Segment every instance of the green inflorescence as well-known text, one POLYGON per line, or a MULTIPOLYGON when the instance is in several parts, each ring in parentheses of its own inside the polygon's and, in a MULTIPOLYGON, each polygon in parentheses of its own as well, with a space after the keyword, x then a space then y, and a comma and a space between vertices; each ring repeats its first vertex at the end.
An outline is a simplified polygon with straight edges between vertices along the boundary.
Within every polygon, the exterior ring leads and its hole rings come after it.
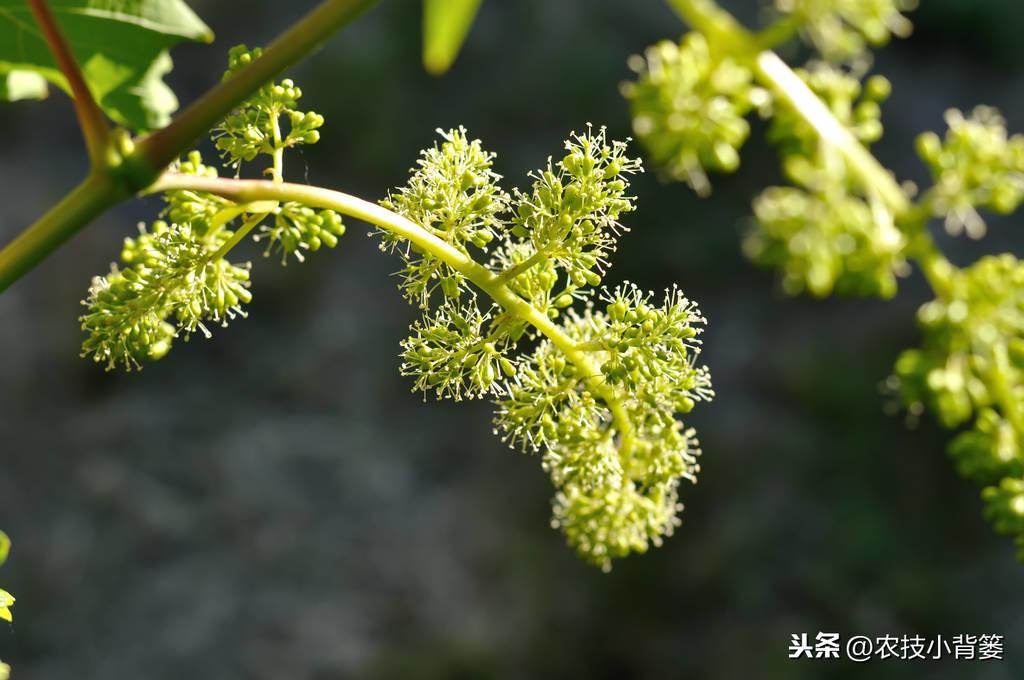
POLYGON ((955 235, 964 232, 977 239, 985 234, 985 223, 976 210, 982 208, 998 214, 1011 214, 1024 199, 1024 135, 1008 135, 1004 119, 993 107, 978 106, 967 116, 955 108, 947 111, 945 117, 948 127, 945 139, 932 132, 924 133, 917 138, 918 153, 931 170, 935 183, 929 195, 932 215, 945 218, 946 230, 955 235))
MULTIPOLYGON (((613 559, 657 545, 679 525, 678 480, 696 478, 699 450, 694 432, 679 419, 712 394, 707 370, 696 365, 704 319, 695 305, 674 288, 659 301, 631 284, 598 291, 627 214, 635 208, 628 177, 642 170, 639 160, 627 156, 626 145, 590 127, 570 137, 561 158, 532 173, 529 190, 503 191, 493 165, 495 156, 460 128, 440 132, 441 141, 423 152, 407 183, 380 202, 385 211, 338 192, 304 186, 302 193, 315 205, 331 205, 377 224, 383 248, 401 255, 400 291, 423 312, 402 344, 401 373, 413 379, 414 390, 456 400, 488 397, 496 401, 495 429, 509 445, 540 456, 556 488, 553 519, 584 558, 608 570, 613 559)), ((283 151, 319 139, 320 116, 295 110, 302 92, 290 81, 265 85, 218 126, 214 141, 230 169, 263 158, 269 183, 223 178, 194 151, 174 166, 162 218, 125 241, 120 264, 94 281, 85 304, 83 353, 110 368, 137 368, 166 354, 174 340, 240 316, 251 299, 248 265, 231 264, 225 255, 250 233, 284 258, 335 246, 344 229, 339 213, 280 198, 295 196, 294 187, 283 182, 283 151), (228 200, 223 195, 266 198, 245 203, 228 200)), ((238 46, 231 51, 228 77, 261 54, 238 46)))
POLYGON ((820 184, 814 184, 810 190, 796 187, 774 187, 766 189, 753 203, 758 227, 749 233, 743 246, 749 257, 762 265, 783 270, 782 286, 788 294, 796 294, 806 291, 820 298, 834 293, 891 297, 896 293, 898 274, 907 268, 902 252, 905 240, 883 207, 877 203, 872 203, 845 190, 844 180, 822 174, 820 184))
MULTIPOLYGON (((125 239, 119 264, 113 264, 108 275, 94 277, 84 304, 88 310, 79 318, 87 335, 81 351, 110 370, 120 366, 129 370, 141 368, 146 361, 163 358, 177 337, 187 338, 197 331, 209 338, 212 324, 227 325, 230 320, 245 315, 244 306, 251 302, 250 263, 234 264, 226 258, 227 252, 251 231, 257 240, 267 240, 266 254, 277 250, 284 261, 289 255, 301 261, 304 253, 335 246, 345 229, 339 214, 329 210, 314 210, 297 203, 238 205, 210 193, 186 190, 165 192, 163 217, 148 228, 141 224, 138 237, 125 239)), ((224 120, 215 133, 216 144, 228 166, 235 168, 262 155, 269 162, 264 172, 279 182, 283 176, 282 152, 297 145, 316 143, 323 120, 318 114, 293 109, 302 92, 289 80, 264 86, 224 120), (290 121, 283 135, 280 122, 290 121)), ((217 169, 204 163, 199 151, 192 151, 172 168, 178 173, 216 178, 217 169)), ((230 51, 228 77, 261 53, 238 45, 230 51)))
POLYGON ((701 195, 710 192, 706 171, 732 172, 739 167, 739 150, 749 135, 750 126, 745 117, 754 108, 767 102, 767 92, 753 85, 751 69, 736 59, 714 52, 703 34, 692 32, 685 35, 679 44, 669 41, 662 41, 648 48, 643 56, 634 56, 628 64, 638 75, 637 81, 623 84, 622 90, 631 105, 634 132, 655 163, 672 179, 686 182, 701 195))
POLYGON ((503 193, 491 166, 493 158, 461 129, 441 132, 442 143, 424 152, 407 185, 382 202, 465 254, 492 249, 486 292, 495 295, 492 286, 511 293, 526 307, 484 298, 465 285, 465 278, 430 253, 413 250, 385 233, 383 246, 398 249, 406 260, 399 286, 425 312, 403 344, 403 373, 414 378, 414 389, 454 399, 492 397, 496 402, 495 429, 514 448, 539 454, 557 489, 552 520, 583 558, 608 570, 613 559, 659 544, 679 524, 678 479, 695 479, 699 451, 694 432, 684 427, 678 417, 712 396, 707 370, 696 365, 704 320, 694 304, 673 289, 659 302, 629 283, 591 295, 600 284, 618 235, 625 230, 619 218, 634 209, 627 176, 641 170, 639 162, 626 155, 625 143, 608 141, 604 129, 572 135, 563 158, 532 174, 531 190, 503 193), (522 342, 540 336, 534 348, 521 352, 522 342), (587 300, 579 312, 572 307, 578 299, 587 300))
POLYGON ((744 240, 744 252, 757 263, 781 271, 782 288, 791 295, 805 292, 821 297, 836 293, 889 298, 916 261, 937 296, 918 313, 924 342, 899 356, 890 384, 914 418, 930 409, 945 427, 960 430, 948 448, 959 472, 985 486, 986 513, 998 531, 1015 534, 1024 556, 1024 266, 1010 254, 986 257, 961 270, 948 261, 937 247, 928 228, 931 218, 942 219, 949 234, 981 237, 986 229, 982 211, 1009 215, 1024 201, 1024 135, 1010 135, 1000 114, 992 107, 947 111, 945 137, 928 131, 917 138, 917 151, 931 172, 934 185, 920 192, 911 184, 900 185, 868 150, 882 136, 881 105, 892 89, 885 77, 867 76, 871 47, 910 33, 911 25, 903 13, 916 5, 914 0, 775 0, 779 19, 759 33, 748 32, 711 0, 673 0, 672 5, 699 31, 686 34, 680 47, 662 41, 631 62, 639 79, 623 87, 641 143, 672 178, 687 181, 702 194, 707 182, 693 182, 711 171, 730 172, 740 165, 737 151, 748 135, 747 117, 753 109, 769 119, 766 138, 777 146, 788 185, 769 187, 753 200, 754 221, 744 240), (810 42, 820 57, 792 70, 770 48, 797 35, 810 42))
MULTIPOLYGON (((779 146, 784 171, 794 186, 768 187, 754 201, 755 226, 746 236, 743 249, 754 262, 783 271, 782 287, 791 295, 806 291, 821 298, 834 293, 891 297, 897 292, 897 277, 908 270, 904 253, 908 240, 896 226, 892 212, 857 179, 835 148, 821 141, 815 130, 785 101, 777 102, 767 137, 779 146)), ((865 146, 882 137, 879 103, 889 95, 889 82, 881 76, 873 76, 864 83, 845 70, 823 62, 813 62, 808 68, 795 71, 835 116, 865 146)))
MULTIPOLYGON (((228 166, 237 168, 244 162, 250 162, 262 154, 272 156, 281 150, 305 144, 313 144, 320 140, 319 130, 324 121, 322 116, 314 112, 303 112, 296 109, 298 101, 302 96, 302 91, 289 78, 276 83, 272 82, 262 87, 222 121, 214 133, 216 147, 220 150, 228 166)), ((263 54, 260 48, 250 50, 243 44, 232 48, 229 53, 229 66, 223 78, 229 78, 263 54)))
POLYGON ((1024 498, 1020 492, 1024 481, 1024 264, 1009 254, 984 257, 970 267, 956 272, 950 292, 924 305, 918 314, 924 337, 921 348, 904 351, 895 364, 895 386, 913 414, 930 409, 945 427, 954 428, 973 422, 971 428, 960 433, 948 448, 961 474, 987 486, 984 495, 997 530, 1015 534, 1024 552, 1024 498))
MULTIPOLYGON (((478 140, 468 140, 464 128, 444 132, 444 142, 424 151, 408 184, 390 195, 381 205, 400 214, 418 216, 417 224, 464 254, 469 254, 469 247, 484 248, 497 236, 501 223, 497 216, 507 210, 511 197, 497 186, 500 178, 492 169, 494 154, 483 150, 478 140)), ((439 288, 445 297, 457 298, 466 287, 464 277, 435 257, 417 252, 402 239, 382 230, 383 245, 400 253, 407 267, 401 272, 402 291, 406 298, 425 309, 433 292, 439 288)))
POLYGON ((141 226, 138 238, 127 238, 121 257, 124 268, 113 265, 108 275, 95 277, 85 304, 89 311, 81 317, 82 327, 89 334, 83 345, 83 353, 113 369, 119 364, 129 368, 139 368, 144 360, 158 359, 165 355, 180 331, 187 337, 198 329, 208 336, 210 332, 204 322, 215 322, 225 325, 237 315, 245 315, 242 306, 250 301, 248 265, 238 266, 214 255, 227 239, 230 232, 197 233, 189 226, 156 221, 150 231, 141 226))

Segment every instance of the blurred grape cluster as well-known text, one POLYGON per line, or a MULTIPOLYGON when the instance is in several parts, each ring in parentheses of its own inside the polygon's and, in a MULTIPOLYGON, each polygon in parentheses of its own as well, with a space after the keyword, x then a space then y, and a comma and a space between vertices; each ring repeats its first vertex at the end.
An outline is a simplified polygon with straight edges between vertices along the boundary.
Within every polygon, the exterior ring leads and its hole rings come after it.
MULTIPOLYGON (((744 241, 745 254, 760 264, 783 271, 782 287, 791 295, 806 291, 820 298, 836 293, 890 298, 897 292, 897 278, 908 270, 904 250, 908 240, 897 227, 891 210, 849 168, 846 160, 836 148, 821 139, 815 129, 783 98, 776 103, 767 137, 779 146, 784 172, 794 185, 766 188, 753 202, 756 224, 744 241)), ((879 105, 890 93, 890 83, 882 76, 872 76, 863 83, 847 70, 824 62, 814 62, 805 69, 796 69, 796 73, 828 108, 834 117, 866 146, 882 137, 879 105)))
POLYGON ((918 153, 930 169, 934 179, 934 185, 928 197, 932 212, 935 216, 944 217, 947 230, 954 235, 964 232, 971 237, 979 238, 985 235, 985 223, 977 212, 979 208, 1003 215, 1014 212, 1024 198, 1024 134, 1009 135, 1003 118, 995 108, 979 105, 967 116, 953 108, 945 113, 948 130, 944 139, 933 132, 925 132, 917 138, 918 153))
POLYGON ((729 56, 713 52, 706 38, 700 33, 692 32, 685 35, 679 44, 666 40, 649 47, 643 56, 633 56, 629 65, 637 74, 637 81, 623 84, 622 91, 630 103, 633 119, 633 130, 655 164, 674 180, 686 182, 702 196, 711 190, 706 171, 731 172, 739 168, 740 158, 739 151, 751 131, 745 116, 754 108, 767 102, 765 90, 754 85, 750 68, 729 56))
POLYGON ((1024 136, 1008 134, 1003 117, 993 108, 981 105, 969 113, 947 111, 945 137, 929 131, 917 138, 917 151, 931 172, 934 184, 923 191, 900 183, 870 155, 869 146, 882 137, 881 104, 890 95, 891 85, 882 75, 869 75, 870 48, 909 34, 912 26, 903 13, 914 8, 915 0, 776 0, 777 21, 760 33, 747 32, 713 2, 680 0, 673 5, 701 32, 686 33, 680 45, 662 41, 632 61, 639 78, 622 89, 632 105, 634 128, 653 160, 703 193, 707 190, 706 171, 733 172, 739 165, 738 150, 750 132, 746 117, 755 109, 768 119, 767 139, 777 145, 788 185, 768 187, 753 200, 754 224, 744 239, 744 252, 758 264, 780 271, 782 287, 789 294, 809 293, 820 298, 834 293, 891 298, 914 261, 920 266, 937 297, 919 310, 922 345, 901 354, 890 382, 913 417, 930 409, 947 429, 971 426, 954 438, 949 448, 960 473, 981 483, 989 517, 998 531, 1016 534, 1024 550, 1024 267, 1012 254, 985 257, 960 270, 939 251, 928 228, 932 217, 944 220, 947 232, 979 238, 986 232, 981 210, 1008 215, 1024 201, 1024 136), (767 49, 796 35, 805 38, 819 55, 801 68, 791 69, 767 49))
POLYGON ((924 336, 921 348, 908 350, 899 357, 895 367, 896 387, 912 413, 921 413, 927 406, 948 429, 970 424, 970 428, 957 435, 949 449, 960 473, 986 486, 984 492, 989 514, 998 531, 1016 534, 1024 556, 1024 377, 1024 264, 1009 254, 985 257, 955 274, 950 292, 922 306, 918 316, 924 336))

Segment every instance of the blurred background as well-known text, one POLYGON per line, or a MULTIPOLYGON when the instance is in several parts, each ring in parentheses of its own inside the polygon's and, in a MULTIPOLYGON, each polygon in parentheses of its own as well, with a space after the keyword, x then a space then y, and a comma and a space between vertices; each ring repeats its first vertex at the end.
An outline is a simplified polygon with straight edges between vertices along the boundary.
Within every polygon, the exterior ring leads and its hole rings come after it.
MULTIPOLYGON (((184 345, 138 374, 110 374, 78 357, 80 301, 93 274, 103 273, 139 220, 153 219, 159 203, 134 201, 103 217, 0 298, 0 523, 15 543, 0 582, 18 597, 14 627, 0 626, 0 653, 22 679, 400 678, 1024 678, 1024 573, 1011 544, 983 521, 977 487, 956 475, 943 450, 951 436, 926 419, 914 430, 886 410, 882 385, 898 352, 919 341, 913 314, 929 293, 916 272, 893 301, 786 299, 773 277, 742 259, 739 242, 754 194, 781 176, 757 122, 738 174, 715 178, 710 200, 646 173, 634 185, 640 202, 606 282, 628 279, 655 290, 677 281, 710 317, 704 352, 719 396, 690 415, 704 448, 700 485, 684 489, 684 526, 663 548, 619 562, 610 575, 582 563, 548 525, 551 486, 538 461, 509 450, 491 432, 489 404, 424 401, 398 373, 398 344, 417 312, 401 300, 391 275, 399 266, 353 221, 339 248, 283 268, 251 244, 255 297, 248 319, 184 345), (1006 661, 984 663, 789 661, 790 634, 819 631, 870 635, 990 633, 1006 635, 1006 661)), ((511 188, 589 120, 627 136, 628 110, 618 91, 628 56, 684 28, 661 1, 487 0, 455 69, 439 80, 425 75, 420 64, 420 3, 388 0, 291 73, 306 93, 304 104, 326 116, 322 142, 288 161, 287 175, 375 199, 401 182, 436 127, 462 124, 499 154, 498 168, 511 188)), ((1024 5, 1016 0, 923 0, 913 37, 880 51, 875 66, 895 83, 877 155, 903 179, 924 180, 912 138, 925 129, 943 130, 942 111, 986 102, 1004 110, 1011 130, 1024 131, 1024 5)), ((68 100, 57 92, 49 101, 0 106, 0 241, 7 242, 84 174, 85 157, 68 100)), ((170 82, 185 103, 219 80, 229 46, 263 44, 314 3, 190 1, 219 36, 215 45, 178 47, 170 82)), ((995 250, 1023 253, 1024 216, 992 221, 984 242, 942 240, 960 264, 995 250)), ((751 24, 760 18, 752 3, 725 3, 751 24)))

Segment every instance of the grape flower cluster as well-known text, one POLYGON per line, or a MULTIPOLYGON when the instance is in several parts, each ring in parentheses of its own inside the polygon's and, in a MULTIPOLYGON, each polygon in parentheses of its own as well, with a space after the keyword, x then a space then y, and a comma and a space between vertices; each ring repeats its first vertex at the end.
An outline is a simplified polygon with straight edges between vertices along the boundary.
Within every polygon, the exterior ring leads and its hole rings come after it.
MULTIPOLYGON (((908 241, 896 225, 894 215, 850 170, 843 156, 831 145, 821 140, 815 130, 785 101, 777 102, 767 137, 779 146, 784 172, 793 185, 767 188, 752 203, 756 224, 745 237, 744 250, 755 263, 781 270, 783 289, 792 295, 805 291, 822 298, 834 292, 888 298, 896 294, 898 277, 907 271, 904 250, 908 241)), ((872 76, 863 83, 848 71, 824 62, 813 62, 805 69, 796 69, 796 73, 831 112, 865 147, 882 136, 879 105, 890 93, 889 82, 882 76, 872 76)))
POLYGON ((631 106, 634 132, 653 160, 671 179, 686 182, 700 194, 705 195, 711 190, 706 171, 732 172, 740 166, 739 150, 749 135, 750 129, 746 116, 752 109, 767 104, 767 92, 753 85, 751 69, 734 58, 713 52, 706 38, 700 33, 692 32, 685 35, 679 44, 666 40, 649 47, 643 56, 633 56, 628 64, 637 74, 637 81, 623 84, 621 90, 631 106))
MULTIPOLYGON (((303 261, 304 253, 336 245, 345 228, 339 215, 331 210, 314 210, 297 203, 238 205, 210 193, 182 190, 164 193, 163 219, 139 227, 139 236, 126 238, 118 264, 112 264, 108 274, 94 278, 85 301, 86 311, 79 319, 86 334, 81 351, 110 370, 120 366, 129 370, 141 368, 145 362, 164 357, 176 338, 188 339, 197 330, 209 338, 211 325, 227 325, 230 320, 245 315, 244 307, 252 300, 249 263, 232 263, 226 257, 231 248, 252 231, 257 240, 267 240, 266 253, 279 252, 283 262, 289 255, 303 261)), ((222 122, 215 132, 215 142, 227 165, 238 171, 242 164, 264 156, 269 162, 264 172, 279 182, 283 176, 283 152, 298 145, 316 143, 323 120, 319 114, 295 110, 302 91, 289 80, 265 85, 222 122)), ((172 168, 179 173, 216 178, 217 168, 204 164, 199 151, 192 151, 172 168)), ((239 45, 231 49, 226 79, 261 53, 239 45)))
POLYGON ((930 169, 934 179, 934 185, 928 197, 932 215, 945 218, 946 230, 953 235, 964 233, 974 238, 983 237, 987 227, 977 211, 978 207, 1002 215, 1013 213, 1024 199, 1024 134, 1008 135, 1003 117, 992 106, 978 106, 967 116, 953 108, 944 114, 948 129, 944 140, 933 132, 925 132, 917 138, 918 153, 930 169))
MULTIPOLYGON (((322 116, 314 112, 303 112, 296 109, 303 92, 288 78, 277 83, 271 82, 260 88, 222 121, 214 133, 215 145, 221 151, 227 166, 237 168, 244 162, 250 162, 262 154, 272 156, 282 150, 305 144, 313 144, 319 141, 319 130, 324 121, 322 116), (284 128, 285 121, 289 127, 284 128)), ((230 49, 228 69, 223 78, 228 79, 262 55, 262 48, 247 49, 243 44, 230 49)))
POLYGON ((570 136, 562 158, 533 173, 530 190, 502 191, 492 158, 462 128, 441 132, 441 142, 423 153, 408 182, 381 202, 474 261, 459 271, 427 250, 414 248, 383 231, 382 248, 398 251, 404 261, 399 287, 424 313, 404 342, 402 372, 414 380, 414 389, 457 400, 490 396, 495 402, 495 432, 516 449, 538 454, 556 489, 552 522, 585 559, 607 570, 613 559, 657 545, 679 525, 679 478, 695 480, 699 450, 694 432, 679 420, 699 402, 713 397, 707 370, 697 365, 704 319, 695 304, 673 288, 660 299, 628 282, 611 289, 600 287, 618 236, 625 230, 619 219, 635 209, 627 178, 642 169, 638 161, 627 156, 625 143, 607 140, 604 128, 570 136), (487 268, 474 263, 488 254, 487 268))
MULTIPOLYGON (((701 32, 686 33, 679 45, 664 40, 648 49, 644 57, 633 57, 629 65, 638 73, 637 81, 623 84, 622 91, 631 104, 634 130, 655 163, 673 179, 685 181, 700 194, 708 193, 707 172, 730 172, 739 167, 739 150, 749 135, 748 115, 753 111, 770 118, 768 139, 779 146, 785 175, 794 185, 768 188, 754 200, 755 227, 746 237, 743 250, 757 263, 783 271, 783 289, 792 294, 806 291, 820 297, 836 293, 890 297, 896 293, 898 277, 908 271, 904 250, 907 244, 890 209, 852 174, 841 154, 822 139, 790 102, 755 83, 747 54, 714 48, 701 32)), ((861 82, 860 69, 818 60, 795 72, 854 138, 867 146, 881 137, 880 106, 892 89, 884 77, 876 75, 861 82)), ((827 43, 836 48, 838 35, 857 35, 890 14, 881 7, 862 12, 842 3, 802 2, 782 8, 801 18, 807 26, 818 25, 811 35, 837 35, 827 43)))
POLYGON ((766 138, 778 148, 787 185, 767 188, 753 200, 753 223, 742 244, 749 259, 780 272, 783 291, 823 297, 835 293, 890 298, 916 261, 937 296, 918 313, 923 343, 900 355, 889 383, 913 418, 930 409, 945 427, 960 430, 949 447, 959 473, 982 483, 986 512, 998 531, 1015 534, 1024 556, 1024 265, 1010 254, 986 257, 960 270, 945 258, 930 235, 929 222, 938 217, 951 235, 983 236, 987 227, 981 213, 1010 214, 1024 201, 1024 135, 1009 135, 1003 117, 992 107, 947 111, 945 136, 928 131, 917 138, 917 152, 931 172, 933 184, 921 191, 911 184, 900 185, 870 154, 869 147, 882 137, 881 105, 890 94, 891 84, 881 75, 869 75, 870 48, 910 33, 911 25, 903 13, 914 8, 916 0, 775 0, 776 22, 759 33, 747 32, 712 1, 679 2, 683 16, 704 33, 687 33, 680 45, 661 42, 630 62, 639 78, 623 87, 641 143, 670 176, 703 191, 707 171, 732 172, 739 164, 738 150, 749 134, 746 118, 754 110, 769 119, 766 138), (770 48, 796 34, 810 43, 819 56, 801 68, 790 69, 770 48))
MULTIPOLYGON (((936 292, 938 297, 922 306, 917 317, 924 336, 920 348, 904 351, 895 364, 891 384, 913 417, 929 408, 943 426, 952 429, 963 428, 948 447, 960 474, 982 484, 987 516, 998 532, 1016 535, 1020 559, 1024 562, 1024 264, 1010 253, 985 257, 962 269, 954 268, 946 285, 936 292)), ((1008 134, 1002 117, 991 107, 979 107, 966 116, 956 109, 946 112, 947 132, 944 139, 933 133, 925 133, 917 139, 918 152, 932 172, 935 184, 921 197, 922 212, 943 219, 949 233, 981 237, 987 229, 978 209, 1003 214, 1014 212, 1024 197, 1024 136, 1008 134)))
POLYGON ((950 291, 921 307, 918 317, 924 336, 921 348, 904 351, 895 364, 893 384, 912 413, 921 413, 927 406, 947 429, 971 424, 952 441, 949 450, 961 474, 987 486, 983 492, 988 512, 998 531, 1015 534, 1024 560, 1024 263, 1009 254, 984 257, 969 267, 955 273, 950 291))
MULTIPOLYGON (((495 430, 509 445, 539 455, 556 488, 552 521, 583 557, 607 570, 613 559, 657 545, 679 525, 679 479, 696 480, 699 449, 695 435, 679 418, 713 395, 707 370, 697 364, 704 319, 696 305, 673 287, 659 299, 626 282, 613 289, 600 287, 627 214, 635 209, 628 178, 642 169, 639 161, 627 155, 626 145, 590 127, 570 137, 561 158, 532 173, 529 190, 504 191, 493 165, 495 156, 460 128, 441 132, 441 141, 423 152, 408 181, 380 202, 385 211, 340 193, 312 187, 301 192, 313 202, 366 218, 378 226, 382 249, 396 252, 404 262, 399 277, 401 293, 423 313, 403 342, 401 372, 410 377, 416 390, 455 400, 489 398, 496 402, 495 430)), ((345 229, 339 212, 276 198, 295 195, 295 185, 284 184, 283 152, 319 140, 320 115, 296 109, 303 93, 291 80, 267 84, 222 121, 213 140, 236 179, 224 179, 194 151, 174 166, 174 181, 165 185, 162 217, 124 242, 119 265, 94 280, 85 303, 83 353, 110 368, 134 369, 167 353, 174 341, 242 316, 251 298, 250 265, 228 261, 229 251, 249 234, 267 242, 266 253, 279 252, 283 261, 335 245, 345 229), (254 183, 238 179, 244 165, 260 159, 270 182, 254 183), (247 204, 223 197, 264 196, 247 204)), ((231 49, 227 79, 261 54, 242 46, 231 49)))

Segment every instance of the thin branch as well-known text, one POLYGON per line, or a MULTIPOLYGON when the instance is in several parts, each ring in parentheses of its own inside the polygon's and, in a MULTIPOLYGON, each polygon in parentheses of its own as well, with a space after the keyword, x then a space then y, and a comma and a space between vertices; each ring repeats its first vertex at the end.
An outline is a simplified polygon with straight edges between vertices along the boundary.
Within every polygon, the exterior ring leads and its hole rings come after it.
POLYGON ((95 100, 83 77, 77 62, 46 0, 28 0, 28 4, 59 67, 69 85, 79 123, 93 167, 99 167, 103 162, 109 135, 109 128, 107 119, 95 100))
POLYGON ((254 215, 245 221, 240 226, 221 246, 209 259, 211 261, 216 261, 226 256, 228 252, 241 242, 244 238, 270 214, 268 210, 254 215))
POLYGON ((679 17, 693 28, 703 34, 712 42, 721 44, 731 50, 743 50, 752 43, 752 37, 749 31, 738 22, 730 13, 718 6, 714 0, 667 0, 669 4, 679 17))
POLYGON ((539 249, 526 259, 500 273, 498 279, 503 283, 509 283, 526 271, 547 259, 547 254, 543 249, 539 249))
POLYGON ((789 41, 798 35, 803 22, 801 17, 791 14, 787 14, 770 25, 754 34, 754 39, 761 50, 772 49, 789 41))

